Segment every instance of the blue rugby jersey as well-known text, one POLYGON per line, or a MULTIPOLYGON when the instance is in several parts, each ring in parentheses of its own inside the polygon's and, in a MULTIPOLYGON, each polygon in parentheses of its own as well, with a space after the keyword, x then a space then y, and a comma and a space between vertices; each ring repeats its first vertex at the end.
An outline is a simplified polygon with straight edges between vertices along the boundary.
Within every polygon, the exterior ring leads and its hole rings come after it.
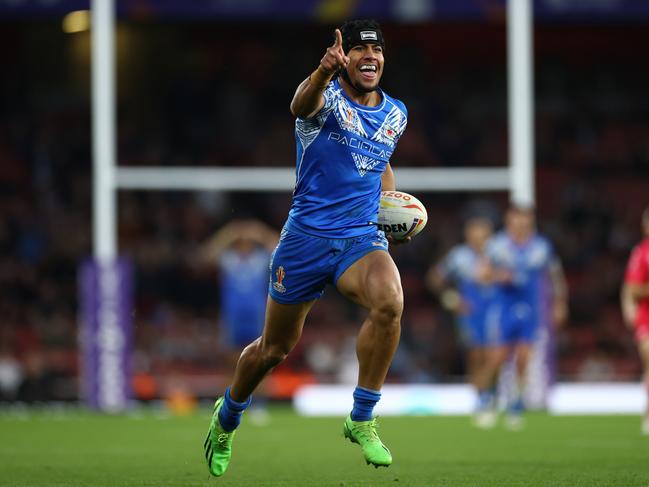
POLYGON ((455 282, 462 297, 470 305, 469 318, 476 316, 484 312, 495 296, 495 289, 493 285, 480 283, 477 279, 477 274, 482 256, 478 254, 468 245, 465 244, 455 245, 440 264, 438 268, 444 277, 455 282))
POLYGON ((297 150, 296 183, 286 228, 311 235, 330 238, 349 238, 364 235, 376 231, 381 187, 381 177, 400 137, 404 132, 407 121, 407 111, 403 103, 379 90, 382 99, 377 107, 369 107, 357 104, 348 98, 337 79, 330 83, 324 93, 325 105, 316 115, 308 119, 297 118, 295 128, 297 150))
POLYGON ((228 250, 223 253, 219 261, 220 274, 221 316, 226 327, 233 328, 245 329, 251 332, 260 332, 263 326, 268 284, 270 254, 264 249, 259 248, 248 254, 242 254, 234 250, 228 250))
POLYGON ((542 303, 547 275, 550 264, 555 258, 552 246, 546 238, 538 234, 534 234, 527 242, 521 245, 513 241, 505 231, 501 231, 492 238, 488 246, 488 254, 494 266, 511 272, 513 277, 512 282, 499 286, 500 296, 504 304, 527 303, 535 310, 542 303))

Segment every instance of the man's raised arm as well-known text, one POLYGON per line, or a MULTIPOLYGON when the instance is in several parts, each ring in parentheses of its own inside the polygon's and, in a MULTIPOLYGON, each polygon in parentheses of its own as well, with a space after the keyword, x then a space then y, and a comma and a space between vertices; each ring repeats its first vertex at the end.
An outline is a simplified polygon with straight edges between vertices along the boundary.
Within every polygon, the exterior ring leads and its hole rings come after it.
POLYGON ((316 114, 324 105, 323 93, 334 75, 341 69, 345 68, 349 62, 349 58, 346 56, 342 47, 342 35, 340 30, 336 28, 335 35, 336 39, 333 45, 328 48, 317 69, 306 79, 298 86, 290 106, 291 113, 296 117, 303 118, 309 118, 316 114))

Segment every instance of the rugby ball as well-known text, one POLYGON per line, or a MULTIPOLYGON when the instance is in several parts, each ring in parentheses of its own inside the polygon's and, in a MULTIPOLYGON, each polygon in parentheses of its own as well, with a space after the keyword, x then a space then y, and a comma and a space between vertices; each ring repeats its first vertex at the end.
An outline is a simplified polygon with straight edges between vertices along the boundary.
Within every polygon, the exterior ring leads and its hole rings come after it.
POLYGON ((427 211, 421 202, 415 197, 405 192, 389 191, 383 191, 381 195, 378 220, 378 228, 384 232, 386 236, 390 235, 396 240, 402 240, 417 235, 425 226, 427 222, 427 211))

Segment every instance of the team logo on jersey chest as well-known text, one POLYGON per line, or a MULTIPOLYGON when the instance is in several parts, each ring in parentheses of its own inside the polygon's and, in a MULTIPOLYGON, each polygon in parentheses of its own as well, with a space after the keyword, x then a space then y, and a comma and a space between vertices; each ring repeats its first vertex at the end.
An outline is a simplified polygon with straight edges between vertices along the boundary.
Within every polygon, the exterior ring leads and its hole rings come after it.
POLYGON ((395 105, 386 116, 382 124, 372 137, 372 140, 386 144, 391 147, 394 147, 401 133, 403 133, 407 120, 403 113, 395 105))
POLYGON ((394 144, 396 136, 396 130, 390 125, 386 124, 382 129, 383 129, 383 134, 386 139, 393 144, 394 144))
POLYGON ((352 107, 341 97, 337 103, 336 109, 334 110, 335 116, 341 129, 348 131, 363 137, 367 136, 366 132, 362 124, 357 110, 352 107))
POLYGON ((358 115, 355 110, 349 107, 344 108, 344 113, 342 117, 340 117, 340 125, 342 129, 357 133, 359 132, 360 122, 358 115))
POLYGON ((349 129, 353 129, 354 125, 354 116, 355 114, 350 107, 345 110, 345 116, 343 124, 343 127, 349 130, 349 129))

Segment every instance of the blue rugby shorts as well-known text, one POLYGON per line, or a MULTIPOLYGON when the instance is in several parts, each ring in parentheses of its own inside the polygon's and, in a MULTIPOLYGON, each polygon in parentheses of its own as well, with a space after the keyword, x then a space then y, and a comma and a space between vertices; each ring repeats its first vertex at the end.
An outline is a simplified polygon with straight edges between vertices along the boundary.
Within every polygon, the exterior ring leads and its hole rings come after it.
POLYGON ((354 263, 372 251, 388 251, 388 243, 383 233, 377 230, 369 234, 357 237, 342 239, 323 238, 284 229, 278 245, 272 255, 270 265, 269 295, 276 301, 283 304, 295 304, 314 300, 321 297, 327 284, 335 285, 342 274, 354 263))

